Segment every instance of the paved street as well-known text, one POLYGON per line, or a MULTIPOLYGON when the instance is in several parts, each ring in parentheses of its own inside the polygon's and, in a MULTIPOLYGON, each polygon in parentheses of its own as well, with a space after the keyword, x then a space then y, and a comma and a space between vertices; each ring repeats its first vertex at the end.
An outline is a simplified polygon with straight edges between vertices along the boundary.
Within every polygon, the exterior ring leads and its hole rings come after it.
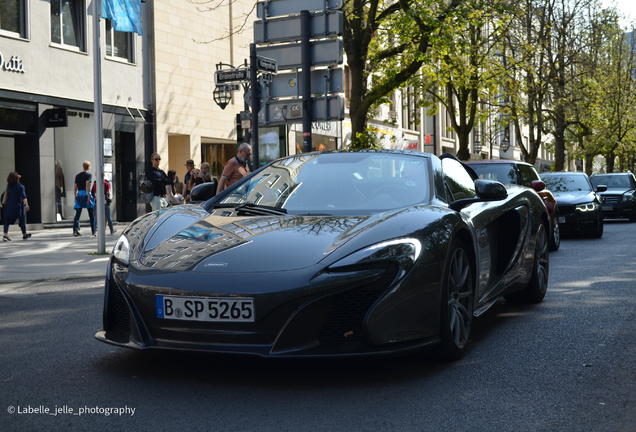
MULTIPOLYGON (((84 235, 80 237, 73 237, 72 228, 50 229, 35 231, 30 231, 33 237, 24 241, 20 232, 10 232, 11 242, 0 242, 0 283, 8 282, 59 278, 90 277, 105 275, 106 264, 109 259, 108 255, 97 255, 98 247, 98 239, 90 235, 89 227, 82 227, 84 235)), ((105 251, 110 253, 120 233, 120 231, 111 236, 108 232, 105 236, 106 244, 105 251)), ((125 225, 120 225, 117 229, 122 230, 125 225)), ((0 284, 0 292, 4 288, 0 284)))
MULTIPOLYGON (((634 238, 636 224, 607 222, 603 239, 565 238, 559 251, 551 254, 549 293, 541 305, 498 304, 477 322, 467 356, 461 361, 446 364, 423 356, 349 361, 279 361, 178 352, 136 352, 96 342, 92 335, 101 326, 102 277, 0 284, 0 431, 73 430, 340 431, 633 431, 636 420, 636 283, 634 238), (47 409, 52 413, 58 408, 58 416, 37 413, 47 409), (122 409, 106 416, 106 408, 122 409)), ((47 248, 78 240, 60 235, 57 241, 47 240, 47 248)), ((8 248, 1 245, 3 258, 8 248)), ((3 272, 9 268, 3 259, 3 272)))

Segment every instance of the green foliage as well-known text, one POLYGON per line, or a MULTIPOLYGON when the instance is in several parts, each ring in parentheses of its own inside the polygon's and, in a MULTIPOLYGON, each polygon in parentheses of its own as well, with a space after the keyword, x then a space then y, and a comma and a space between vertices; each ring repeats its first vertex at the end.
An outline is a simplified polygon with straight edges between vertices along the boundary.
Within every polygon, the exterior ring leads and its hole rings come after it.
POLYGON ((364 132, 359 132, 351 141, 349 148, 354 150, 367 149, 381 149, 382 147, 380 140, 383 138, 384 134, 378 134, 378 129, 371 125, 368 125, 364 132))

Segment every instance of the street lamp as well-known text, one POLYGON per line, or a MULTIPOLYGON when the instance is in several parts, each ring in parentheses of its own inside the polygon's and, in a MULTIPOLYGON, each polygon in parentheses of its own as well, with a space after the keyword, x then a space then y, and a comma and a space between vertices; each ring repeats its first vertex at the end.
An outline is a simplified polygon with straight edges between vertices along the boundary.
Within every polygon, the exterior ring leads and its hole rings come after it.
POLYGON ((507 152, 510 147, 509 139, 508 138, 507 134, 507 130, 503 130, 503 138, 500 145, 500 148, 504 153, 507 152))
POLYGON ((230 102, 232 98, 231 92, 226 92, 224 84, 223 86, 216 86, 213 94, 213 98, 215 102, 221 109, 225 109, 225 108, 230 102))
POLYGON ((478 154, 480 153, 482 148, 482 144, 480 140, 480 131, 478 130, 474 130, 474 138, 473 147, 474 153, 478 154))

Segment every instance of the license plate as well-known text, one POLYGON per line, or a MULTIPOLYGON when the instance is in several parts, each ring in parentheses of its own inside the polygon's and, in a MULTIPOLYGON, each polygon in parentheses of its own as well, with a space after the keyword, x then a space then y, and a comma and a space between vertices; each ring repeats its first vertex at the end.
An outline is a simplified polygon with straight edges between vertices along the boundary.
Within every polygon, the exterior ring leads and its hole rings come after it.
POLYGON ((603 211, 613 211, 613 206, 611 205, 603 205, 602 208, 603 211))
POLYGON ((566 222, 566 218, 564 217, 558 217, 558 221, 561 225, 561 223, 565 223, 566 222))
POLYGON ((170 296, 156 295, 156 313, 158 318, 193 321, 224 322, 254 322, 255 311, 254 304, 254 299, 250 298, 218 297, 200 297, 178 296, 170 296))

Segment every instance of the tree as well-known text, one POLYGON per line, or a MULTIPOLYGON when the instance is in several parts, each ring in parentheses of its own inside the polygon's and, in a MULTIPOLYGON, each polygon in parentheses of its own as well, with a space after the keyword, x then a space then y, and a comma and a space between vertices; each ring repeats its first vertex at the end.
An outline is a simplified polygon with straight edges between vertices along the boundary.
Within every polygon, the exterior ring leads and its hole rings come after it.
POLYGON ((427 89, 429 104, 441 104, 449 115, 451 125, 458 137, 459 143, 458 158, 462 160, 470 159, 469 138, 475 123, 488 117, 492 110, 492 102, 500 92, 502 73, 499 48, 501 40, 508 31, 507 3, 494 0, 470 0, 461 5, 452 26, 447 27, 444 42, 432 48, 432 61, 424 68, 422 85, 427 89))
POLYGON ((549 70, 547 62, 547 45, 549 37, 547 6, 545 2, 534 0, 526 0, 518 3, 513 12, 513 25, 503 41, 501 49, 502 53, 502 65, 504 72, 504 80, 505 109, 514 127, 516 141, 526 162, 534 164, 538 155, 538 151, 544 141, 547 117, 545 106, 550 89, 547 83, 549 74, 549 70), (524 145, 521 134, 525 124, 527 126, 528 138, 528 148, 524 145))
POLYGON ((426 62, 431 60, 427 53, 430 47, 442 42, 440 35, 448 32, 448 27, 462 18, 457 10, 469 0, 344 0, 343 10, 345 18, 343 42, 351 75, 350 114, 352 126, 353 146, 361 146, 357 136, 364 136, 369 115, 373 108, 387 102, 389 96, 397 89, 408 83, 411 78, 415 76, 426 62))

